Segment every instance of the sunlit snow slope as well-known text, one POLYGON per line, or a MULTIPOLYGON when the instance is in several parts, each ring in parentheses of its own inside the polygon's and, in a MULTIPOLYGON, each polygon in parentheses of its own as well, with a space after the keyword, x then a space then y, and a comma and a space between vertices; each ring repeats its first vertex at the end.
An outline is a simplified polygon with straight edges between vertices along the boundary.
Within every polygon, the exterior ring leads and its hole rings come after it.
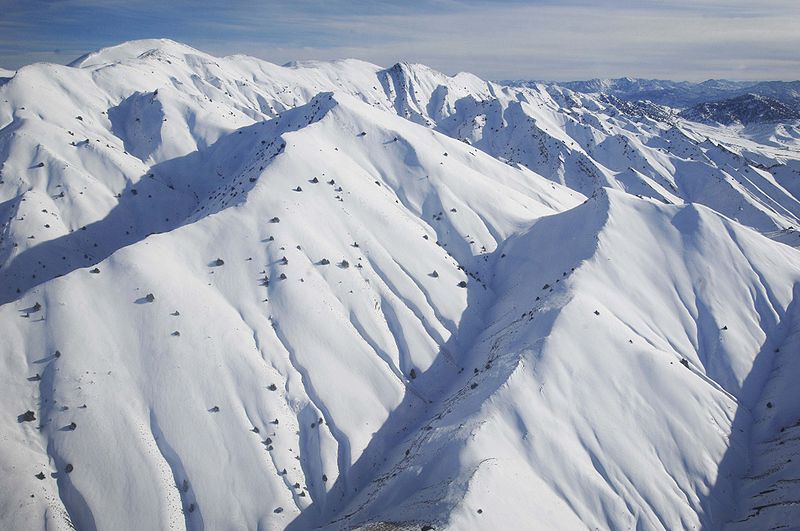
POLYGON ((387 69, 357 61, 276 65, 243 56, 215 58, 172 41, 133 41, 86 55, 69 66, 35 64, 0 79, 0 400, 5 415, 0 423, 0 527, 12 529, 397 529, 770 528, 800 521, 797 397, 800 255, 796 249, 800 160, 793 130, 747 131, 637 116, 600 99, 550 87, 508 88, 463 73, 451 78, 420 65, 399 64, 387 69))

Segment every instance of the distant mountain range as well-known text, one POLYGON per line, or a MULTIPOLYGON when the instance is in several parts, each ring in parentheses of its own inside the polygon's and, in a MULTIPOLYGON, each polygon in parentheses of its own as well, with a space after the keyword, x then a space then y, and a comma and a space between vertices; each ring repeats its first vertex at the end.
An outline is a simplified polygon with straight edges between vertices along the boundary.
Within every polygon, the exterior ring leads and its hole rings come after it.
POLYGON ((682 81, 640 79, 624 77, 615 79, 594 79, 583 81, 553 82, 523 81, 507 81, 502 83, 514 86, 529 86, 537 84, 556 85, 578 92, 587 93, 599 93, 611 95, 623 100, 646 100, 666 106, 683 109, 702 103, 727 99, 748 94, 753 94, 772 98, 785 102, 796 102, 800 97, 800 81, 765 81, 761 82, 747 81, 709 80, 697 83, 682 81))
POLYGON ((800 119, 800 106, 797 101, 790 103, 785 103, 777 99, 756 94, 746 94, 720 101, 701 103, 684 110, 679 114, 683 118, 698 122, 723 124, 728 125, 739 123, 746 125, 751 123, 778 122, 800 119))
MULTIPOLYGON (((591 94, 600 94, 626 102, 646 102, 682 110, 681 117, 695 121, 728 125, 739 123, 744 124, 767 122, 783 122, 798 119, 800 115, 800 81, 765 81, 761 82, 747 81, 709 80, 697 83, 681 81, 638 79, 625 77, 614 79, 596 79, 554 83, 546 81, 545 86, 556 86, 577 92, 591 94)), ((504 83, 514 86, 533 86, 542 83, 533 81, 508 81, 504 83)))

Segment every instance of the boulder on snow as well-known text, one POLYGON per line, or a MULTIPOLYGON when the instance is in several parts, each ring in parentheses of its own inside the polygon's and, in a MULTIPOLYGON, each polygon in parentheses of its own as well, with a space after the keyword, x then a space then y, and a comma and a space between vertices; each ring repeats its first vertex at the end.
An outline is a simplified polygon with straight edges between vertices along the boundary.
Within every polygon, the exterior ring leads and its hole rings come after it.
POLYGON ((29 410, 24 413, 20 415, 18 415, 18 422, 22 423, 23 422, 28 422, 35 421, 36 417, 34 412, 30 410, 29 410))

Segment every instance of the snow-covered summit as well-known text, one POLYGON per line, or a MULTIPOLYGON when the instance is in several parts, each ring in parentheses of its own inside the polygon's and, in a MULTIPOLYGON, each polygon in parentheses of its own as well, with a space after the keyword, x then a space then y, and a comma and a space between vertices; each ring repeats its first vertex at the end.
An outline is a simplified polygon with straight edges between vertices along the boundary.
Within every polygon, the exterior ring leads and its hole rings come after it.
POLYGON ((188 46, 169 39, 163 38, 161 39, 147 39, 128 41, 117 45, 104 48, 88 53, 72 61, 69 66, 77 68, 93 68, 136 59, 144 59, 150 56, 170 56, 179 57, 185 55, 205 56, 210 58, 211 56, 188 46))

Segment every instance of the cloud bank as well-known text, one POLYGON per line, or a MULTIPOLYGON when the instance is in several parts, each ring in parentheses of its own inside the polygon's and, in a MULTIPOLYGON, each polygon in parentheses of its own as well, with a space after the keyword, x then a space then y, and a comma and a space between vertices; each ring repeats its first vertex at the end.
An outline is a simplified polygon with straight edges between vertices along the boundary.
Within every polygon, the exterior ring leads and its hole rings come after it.
POLYGON ((564 1, 448 0, 394 2, 354 0, 272 2, 161 0, 0 0, 0 67, 13 68, 36 61, 68 62, 87 51, 131 39, 169 37, 217 55, 244 53, 278 63, 294 60, 354 57, 385 66, 401 60, 424 63, 448 73, 469 71, 490 79, 547 79, 564 80, 622 76, 695 80, 714 78, 745 79, 797 79, 800 65, 800 3, 795 0, 673 0, 568 0, 564 1))

